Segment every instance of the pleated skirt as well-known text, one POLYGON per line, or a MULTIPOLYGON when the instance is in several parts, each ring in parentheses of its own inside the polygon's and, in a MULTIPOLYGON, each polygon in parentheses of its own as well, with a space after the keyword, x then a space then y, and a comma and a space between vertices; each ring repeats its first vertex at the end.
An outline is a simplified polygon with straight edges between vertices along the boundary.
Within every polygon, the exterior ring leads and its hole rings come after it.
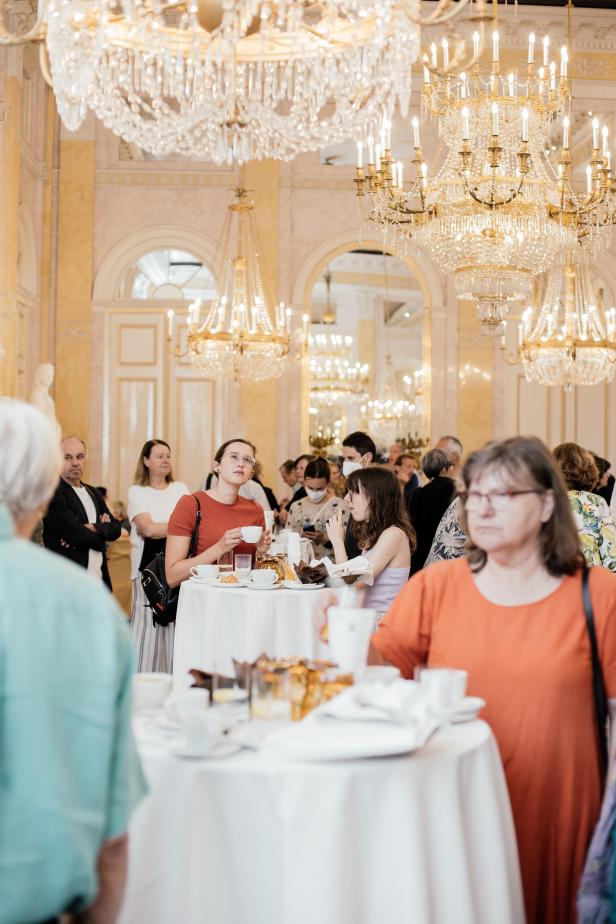
POLYGON ((132 579, 132 601, 130 623, 136 654, 137 672, 172 672, 175 623, 164 627, 154 625, 152 619, 152 611, 148 604, 140 579, 132 579))

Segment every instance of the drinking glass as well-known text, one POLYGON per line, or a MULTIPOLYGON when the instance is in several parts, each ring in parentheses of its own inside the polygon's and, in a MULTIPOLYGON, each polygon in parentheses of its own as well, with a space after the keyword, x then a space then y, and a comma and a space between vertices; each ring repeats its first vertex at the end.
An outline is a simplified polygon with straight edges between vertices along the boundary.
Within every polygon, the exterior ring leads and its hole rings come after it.
POLYGON ((233 569, 233 551, 228 551, 221 554, 217 562, 219 566, 219 573, 230 573, 233 569))
POLYGON ((241 580, 249 580, 252 567, 252 558, 251 554, 236 554, 234 558, 234 568, 236 576, 241 580))

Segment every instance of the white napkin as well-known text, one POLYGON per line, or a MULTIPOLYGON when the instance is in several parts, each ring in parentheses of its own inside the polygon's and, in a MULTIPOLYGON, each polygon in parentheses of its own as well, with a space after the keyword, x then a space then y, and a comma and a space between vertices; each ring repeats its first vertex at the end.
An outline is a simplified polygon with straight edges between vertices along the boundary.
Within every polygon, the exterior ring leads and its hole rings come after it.
POLYGON ((435 720, 429 713, 429 703, 425 692, 417 682, 400 679, 390 683, 359 683, 349 688, 316 709, 308 716, 306 721, 314 721, 324 717, 335 718, 344 721, 377 721, 408 725, 412 724, 436 726, 435 720))
POLYGON ((329 577, 338 578, 345 576, 362 576, 362 582, 371 586, 374 582, 373 564, 368 559, 363 556, 358 556, 339 564, 335 564, 327 556, 320 560, 314 560, 309 564, 313 567, 320 564, 325 565, 329 577))

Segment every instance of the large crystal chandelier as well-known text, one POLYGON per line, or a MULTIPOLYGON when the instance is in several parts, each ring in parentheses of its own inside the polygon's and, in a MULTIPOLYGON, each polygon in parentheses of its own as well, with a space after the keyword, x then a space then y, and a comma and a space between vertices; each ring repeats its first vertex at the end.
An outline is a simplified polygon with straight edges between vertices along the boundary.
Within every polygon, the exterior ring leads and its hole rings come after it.
MULTIPOLYGON (((229 205, 222 236, 219 283, 216 296, 206 311, 205 320, 201 320, 201 302, 197 300, 189 306, 186 349, 174 351, 177 356, 188 356, 195 369, 206 378, 216 380, 264 380, 280 376, 284 370, 291 344, 291 310, 280 303, 276 308, 273 323, 264 292, 257 248, 253 206, 245 201, 246 191, 239 187, 235 192, 237 201, 229 205)), ((168 340, 173 336, 173 311, 169 310, 168 340)))
POLYGON ((226 0, 170 0, 48 0, 46 41, 53 87, 62 119, 69 130, 76 130, 91 109, 114 133, 159 157, 173 151, 200 159, 239 161, 267 157, 285 159, 375 128, 385 114, 392 113, 397 100, 405 112, 411 91, 411 66, 419 50, 418 0, 226 0))
POLYGON ((590 268, 583 252, 578 246, 574 252, 569 252, 565 261, 553 267, 547 275, 541 296, 534 306, 527 307, 518 328, 519 341, 517 361, 522 364, 526 380, 543 385, 595 385, 612 379, 616 370, 616 307, 604 308, 602 291, 592 284, 590 268))
POLYGON ((367 170, 363 166, 363 145, 358 145, 357 191, 365 218, 381 227, 384 241, 401 249, 410 236, 426 249, 444 271, 455 273, 456 296, 477 302, 480 317, 489 332, 498 331, 509 303, 532 295, 533 278, 547 269, 561 251, 576 239, 572 223, 562 220, 562 171, 551 157, 551 133, 553 121, 565 113, 570 96, 567 74, 568 48, 561 48, 559 63, 552 59, 548 36, 542 42, 542 63, 538 66, 535 34, 530 34, 526 65, 502 74, 498 31, 493 32, 491 61, 488 69, 477 63, 468 74, 439 76, 448 61, 448 42, 444 38, 440 54, 433 44, 430 58, 424 60, 422 101, 424 109, 435 117, 447 153, 431 178, 421 150, 419 120, 412 119, 415 179, 405 184, 401 162, 393 163, 387 121, 378 146, 369 137, 367 170))
POLYGON ((409 375, 404 376, 403 388, 399 387, 390 354, 388 355, 375 389, 375 397, 362 405, 360 409, 365 419, 368 430, 380 442, 390 442, 404 434, 409 433, 418 427, 417 404, 411 400, 411 390, 413 381, 409 375))
POLYGON ((309 338, 310 359, 309 364, 310 388, 310 403, 313 408, 320 409, 337 406, 343 408, 366 399, 370 373, 369 365, 353 361, 353 337, 349 335, 333 334, 316 334, 309 338))

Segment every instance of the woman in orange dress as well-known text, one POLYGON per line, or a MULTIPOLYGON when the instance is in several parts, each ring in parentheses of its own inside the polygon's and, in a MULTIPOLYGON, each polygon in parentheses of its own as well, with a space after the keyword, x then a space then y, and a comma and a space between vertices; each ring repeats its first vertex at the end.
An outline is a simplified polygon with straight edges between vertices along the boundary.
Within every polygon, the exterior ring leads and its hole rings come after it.
MULTIPOLYGON (((465 492, 462 496, 470 543, 465 559, 440 563, 418 573, 402 590, 372 641, 371 662, 395 664, 408 679, 416 665, 443 666, 468 670, 469 694, 483 697, 488 703, 482 715, 493 729, 503 761, 516 828, 528 924, 574 924, 575 897, 588 845, 599 813, 602 795, 592 688, 591 658, 582 600, 581 578, 582 560, 565 486, 550 454, 538 439, 518 437, 487 446, 470 457, 464 468, 465 492)), ((616 698, 616 575, 594 567, 589 582, 601 662, 609 700, 616 698)))

